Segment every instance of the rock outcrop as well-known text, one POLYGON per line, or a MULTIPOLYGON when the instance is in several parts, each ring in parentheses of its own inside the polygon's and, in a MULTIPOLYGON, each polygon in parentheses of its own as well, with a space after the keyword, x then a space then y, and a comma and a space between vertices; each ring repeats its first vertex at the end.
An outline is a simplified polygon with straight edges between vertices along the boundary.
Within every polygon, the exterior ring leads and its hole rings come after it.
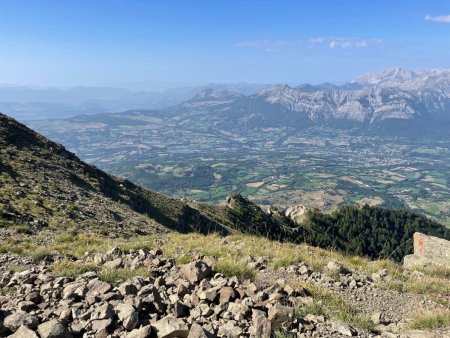
POLYGON ((295 205, 287 208, 285 212, 286 217, 288 217, 294 221, 297 221, 299 218, 300 220, 302 216, 304 216, 307 210, 303 205, 295 205))
POLYGON ((439 267, 450 268, 450 241, 416 232, 413 237, 414 243, 414 254, 410 255, 404 257, 404 268, 427 267, 439 267))

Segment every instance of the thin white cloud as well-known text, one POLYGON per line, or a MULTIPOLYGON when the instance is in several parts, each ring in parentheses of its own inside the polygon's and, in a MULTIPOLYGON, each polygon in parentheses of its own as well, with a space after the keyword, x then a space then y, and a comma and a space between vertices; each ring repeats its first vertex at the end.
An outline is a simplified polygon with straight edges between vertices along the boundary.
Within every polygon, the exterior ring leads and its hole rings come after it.
POLYGON ((236 47, 243 48, 250 47, 260 49, 266 52, 274 52, 278 51, 284 46, 289 44, 290 42, 283 40, 262 39, 260 40, 248 40, 236 42, 234 45, 236 47))
POLYGON ((429 21, 445 23, 450 23, 450 15, 434 16, 426 15, 424 18, 424 20, 429 21))
POLYGON ((385 44, 385 41, 381 39, 354 37, 333 36, 315 37, 306 40, 274 40, 270 39, 250 40, 246 40, 237 42, 233 45, 238 48, 255 48, 267 52, 277 52, 287 48, 298 47, 307 47, 311 48, 315 46, 325 46, 331 49, 346 48, 363 48, 385 44))
POLYGON ((311 38, 310 41, 312 43, 323 43, 325 41, 323 37, 314 37, 316 38, 311 38))
POLYGON ((385 41, 381 39, 368 38, 354 37, 346 37, 334 36, 332 37, 314 37, 309 40, 310 46, 311 47, 319 45, 325 45, 332 49, 341 48, 366 48, 366 47, 382 45, 385 41))

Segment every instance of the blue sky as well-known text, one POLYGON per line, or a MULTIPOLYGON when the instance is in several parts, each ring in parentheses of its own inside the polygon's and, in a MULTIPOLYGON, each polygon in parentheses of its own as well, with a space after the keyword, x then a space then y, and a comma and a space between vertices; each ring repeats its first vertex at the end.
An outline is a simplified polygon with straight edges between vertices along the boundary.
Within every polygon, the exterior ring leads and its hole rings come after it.
POLYGON ((213 82, 301 83, 340 82, 351 79, 362 73, 398 66, 408 68, 450 67, 450 1, 420 0, 298 1, 230 0, 225 1, 165 0, 158 1, 114 0, 60 0, 48 1, 0 0, 0 83, 29 84, 45 86, 98 85, 134 86, 138 84, 152 84, 166 86, 197 84, 213 82))

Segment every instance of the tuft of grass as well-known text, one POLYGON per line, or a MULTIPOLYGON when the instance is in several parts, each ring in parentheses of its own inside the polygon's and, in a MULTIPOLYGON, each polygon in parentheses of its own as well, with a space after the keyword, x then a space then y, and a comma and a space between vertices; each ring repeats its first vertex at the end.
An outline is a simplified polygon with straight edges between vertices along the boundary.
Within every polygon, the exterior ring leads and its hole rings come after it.
POLYGON ((326 273, 328 276, 329 277, 335 281, 339 281, 341 276, 339 272, 335 271, 326 271, 326 273))
POLYGON ((86 272, 93 271, 98 272, 99 268, 96 264, 90 263, 84 263, 66 260, 60 262, 56 262, 53 266, 53 271, 57 274, 66 277, 70 277, 74 278, 86 272))
POLYGON ((448 265, 444 267, 424 267, 418 266, 413 269, 420 272, 421 272, 430 277, 443 278, 450 279, 450 265, 448 265))
POLYGON ((388 290, 394 291, 402 293, 406 291, 405 290, 404 283, 403 282, 398 280, 393 280, 395 281, 391 281, 388 285, 388 290))
POLYGON ((0 243, 0 253, 13 253, 18 255, 22 255, 24 253, 24 249, 21 245, 17 245, 13 243, 9 242, 5 242, 7 243, 0 243))
POLYGON ((444 312, 438 312, 430 313, 416 317, 408 324, 409 328, 414 329, 424 330, 428 330, 450 326, 450 311, 446 311, 444 312))
POLYGON ((137 276, 146 277, 148 276, 148 271, 146 268, 142 268, 134 270, 127 268, 120 268, 118 269, 105 269, 101 270, 98 274, 99 279, 106 282, 111 283, 117 283, 122 282, 137 276))
POLYGON ((275 257, 273 260, 272 265, 272 269, 275 271, 283 267, 285 267, 296 264, 298 261, 299 260, 294 257, 275 257))
MULTIPOLYGON (((229 245, 221 243, 221 237, 216 234, 209 235, 207 236, 199 234, 190 234, 186 235, 177 233, 168 235, 168 241, 162 245, 162 249, 166 257, 176 257, 187 252, 198 253, 216 258, 227 256, 233 254, 233 251, 231 250, 229 245)), ((235 252, 236 255, 240 256, 240 252, 235 252)))
POLYGON ((178 265, 182 265, 190 263, 192 260, 192 258, 190 256, 186 255, 182 255, 176 258, 176 264, 178 265))
POLYGON ((23 225, 16 225, 11 227, 11 229, 17 234, 32 234, 32 230, 27 226, 23 225))
POLYGON ((150 250, 155 248, 154 240, 157 238, 154 236, 146 236, 141 238, 137 237, 138 238, 132 238, 127 241, 123 241, 119 243, 118 244, 118 245, 124 252, 138 250, 142 249, 145 250, 150 250))
POLYGON ((10 266, 9 268, 12 272, 19 273, 17 272, 22 272, 29 269, 30 267, 30 265, 18 264, 19 265, 10 266))
POLYGON ((0 287, 0 294, 8 295, 12 295, 16 293, 16 291, 17 291, 15 287, 10 287, 4 286, 6 287, 0 287))
POLYGON ((256 271, 248 267, 244 264, 238 263, 231 259, 219 259, 215 267, 216 271, 221 273, 228 277, 236 276, 240 279, 244 279, 255 280, 256 276, 256 271))
POLYGON ((403 271, 402 266, 398 263, 388 259, 378 259, 374 261, 369 261, 364 259, 361 264, 360 270, 364 272, 369 275, 380 270, 386 269, 389 275, 393 277, 398 278, 402 277, 402 273, 403 271))
POLYGON ((356 268, 363 268, 366 263, 366 259, 360 256, 350 256, 348 260, 349 263, 356 268))
MULTIPOLYGON (((46 248, 51 252, 53 252, 63 256, 79 258, 83 256, 86 252, 95 253, 104 253, 115 246, 119 246, 112 239, 96 234, 81 234, 69 235, 65 234, 55 238, 51 244, 46 248)), ((124 238, 117 241, 120 243, 125 242, 124 238)))
POLYGON ((408 279, 404 282, 404 286, 405 290, 411 292, 419 294, 450 294, 450 282, 448 279, 444 279, 432 277, 426 277, 428 276, 418 279, 408 279))
POLYGON ((314 304, 312 310, 321 310, 325 316, 348 323, 355 327, 371 332, 375 332, 375 323, 365 314, 359 313, 354 310, 351 305, 346 302, 341 296, 327 289, 309 283, 299 282, 289 282, 293 288, 303 287, 310 292, 315 302, 322 305, 320 309, 314 304))
POLYGON ((70 212, 75 212, 79 210, 78 206, 76 206, 76 205, 72 203, 68 205, 67 208, 70 212))
POLYGON ((52 256, 52 254, 47 248, 43 247, 38 247, 33 250, 30 251, 29 254, 33 260, 34 261, 39 261, 44 259, 45 257, 52 256))
POLYGON ((132 278, 136 276, 140 276, 144 277, 148 276, 148 271, 146 268, 142 268, 134 270, 127 268, 123 268, 113 269, 103 268, 93 263, 85 263, 77 261, 63 260, 65 261, 58 262, 53 265, 53 271, 57 274, 62 276, 74 278, 84 273, 92 271, 96 272, 99 278, 104 281, 111 283, 115 283, 127 280, 132 278))
POLYGON ((325 316, 326 314, 325 308, 324 308, 323 304, 319 301, 314 300, 314 301, 308 304, 303 305, 299 306, 296 306, 294 316, 297 318, 301 318, 305 317, 309 314, 314 315, 320 315, 325 316))
POLYGON ((76 238, 77 237, 71 234, 63 234, 58 236, 54 239, 55 244, 56 243, 61 243, 59 244, 68 243, 73 243, 76 238))

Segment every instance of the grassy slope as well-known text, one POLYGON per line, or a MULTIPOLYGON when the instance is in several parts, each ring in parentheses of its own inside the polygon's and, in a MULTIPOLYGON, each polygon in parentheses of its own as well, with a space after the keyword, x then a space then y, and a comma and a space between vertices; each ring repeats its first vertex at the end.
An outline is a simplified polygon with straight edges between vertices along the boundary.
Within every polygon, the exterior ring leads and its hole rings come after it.
POLYGON ((62 146, 49 140, 6 115, 0 114, 0 227, 14 226, 18 232, 32 232, 47 227, 54 230, 96 232, 112 235, 135 235, 174 230, 182 233, 197 231, 204 233, 216 232, 231 233, 234 220, 223 207, 197 203, 190 203, 142 188, 126 180, 109 175, 91 165, 84 163, 62 146))

